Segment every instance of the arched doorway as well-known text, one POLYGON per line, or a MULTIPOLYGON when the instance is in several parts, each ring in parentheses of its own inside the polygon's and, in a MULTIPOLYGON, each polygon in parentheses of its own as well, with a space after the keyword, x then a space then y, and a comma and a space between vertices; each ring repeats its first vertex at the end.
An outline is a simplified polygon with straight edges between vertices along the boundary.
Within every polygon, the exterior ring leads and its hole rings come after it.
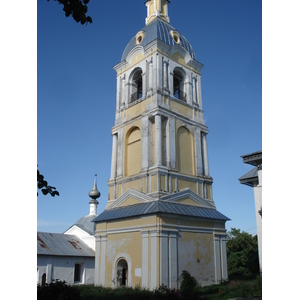
POLYGON ((128 279, 128 265, 125 259, 120 259, 117 264, 117 287, 122 286, 127 286, 128 284, 127 277, 128 279))

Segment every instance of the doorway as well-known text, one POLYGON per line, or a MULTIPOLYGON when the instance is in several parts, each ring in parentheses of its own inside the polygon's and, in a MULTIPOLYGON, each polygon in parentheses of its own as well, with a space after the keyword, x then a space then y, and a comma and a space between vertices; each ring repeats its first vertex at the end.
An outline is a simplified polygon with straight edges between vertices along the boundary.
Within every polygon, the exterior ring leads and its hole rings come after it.
POLYGON ((126 260, 124 259, 120 259, 117 264, 117 286, 127 286, 128 284, 128 279, 127 281, 128 275, 128 265, 126 260))

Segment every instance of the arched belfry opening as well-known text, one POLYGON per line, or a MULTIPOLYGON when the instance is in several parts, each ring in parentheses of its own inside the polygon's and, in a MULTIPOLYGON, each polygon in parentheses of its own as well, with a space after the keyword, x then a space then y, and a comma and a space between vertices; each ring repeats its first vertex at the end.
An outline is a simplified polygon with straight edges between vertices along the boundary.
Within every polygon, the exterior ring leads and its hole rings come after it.
POLYGON ((142 69, 140 68, 136 68, 132 73, 130 77, 130 103, 132 103, 141 98, 142 98, 143 94, 142 74, 142 69))
POLYGON ((141 131, 138 127, 134 127, 128 132, 126 140, 126 155, 125 168, 126 176, 128 176, 136 174, 140 172, 142 167, 142 140, 141 131))
POLYGON ((183 71, 182 72, 179 68, 175 68, 173 74, 173 85, 174 97, 182 101, 185 101, 186 103, 186 94, 184 90, 185 75, 183 71))
POLYGON ((123 286, 127 286, 128 284, 128 265, 126 260, 122 258, 122 259, 119 260, 117 264, 117 273, 116 271, 117 277, 117 287, 123 286))

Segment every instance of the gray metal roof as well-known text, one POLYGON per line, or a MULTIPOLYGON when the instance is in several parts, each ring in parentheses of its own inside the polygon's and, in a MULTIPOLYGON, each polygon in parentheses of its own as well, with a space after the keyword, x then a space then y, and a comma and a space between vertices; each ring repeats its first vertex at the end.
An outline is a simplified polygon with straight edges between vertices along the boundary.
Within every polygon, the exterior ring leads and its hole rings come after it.
POLYGON ((256 166, 255 168, 254 168, 245 174, 241 177, 239 179, 240 183, 243 184, 250 186, 252 186, 252 187, 258 183, 258 171, 256 166))
MULTIPOLYGON (((180 37, 180 44, 183 48, 187 50, 193 59, 195 59, 195 54, 193 50, 191 45, 186 38, 182 35, 173 27, 168 23, 159 18, 157 18, 143 28, 142 31, 144 31, 144 37, 140 45, 144 47, 151 42, 158 39, 171 46, 177 45, 173 39, 170 33, 171 30, 175 30, 179 33, 180 37)), ((136 41, 136 35, 130 41, 126 47, 123 53, 121 60, 123 61, 127 56, 130 51, 136 46, 137 46, 136 41)))
POLYGON ((122 207, 112 209, 108 210, 104 210, 97 218, 95 218, 94 222, 99 222, 117 219, 132 217, 142 215, 146 215, 159 213, 163 213, 183 216, 200 217, 198 218, 212 219, 226 221, 230 220, 230 219, 214 209, 200 207, 196 206, 188 205, 181 204, 158 200, 159 201, 154 201, 143 203, 122 207))
POLYGON ((68 256, 75 256, 92 257, 96 256, 94 250, 90 248, 82 241, 78 237, 74 235, 67 235, 55 233, 41 232, 37 232, 37 255, 45 255, 68 256))
POLYGON ((243 158, 243 162, 254 166, 257 166, 262 164, 262 150, 261 150, 248 154, 240 156, 243 158))
POLYGON ((95 223, 92 221, 98 216, 96 215, 87 215, 77 220, 77 222, 73 225, 76 225, 89 233, 89 234, 94 235, 95 231, 95 223))

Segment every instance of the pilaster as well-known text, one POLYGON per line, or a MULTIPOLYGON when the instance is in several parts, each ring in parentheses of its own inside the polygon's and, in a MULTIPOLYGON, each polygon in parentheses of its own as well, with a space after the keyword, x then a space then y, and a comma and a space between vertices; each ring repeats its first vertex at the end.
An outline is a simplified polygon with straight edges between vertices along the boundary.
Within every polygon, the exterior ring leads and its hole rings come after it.
POLYGON ((227 258, 226 241, 226 236, 224 235, 225 236, 221 236, 221 260, 222 276, 222 280, 227 280, 228 278, 227 262, 227 258))
POLYGON ((170 280, 169 287, 177 289, 178 287, 178 253, 177 249, 178 247, 177 243, 178 243, 177 233, 173 232, 170 232, 169 237, 169 252, 170 250, 169 259, 169 278, 170 280))
POLYGON ((117 160, 117 143, 118 145, 117 141, 118 137, 116 133, 114 134, 113 135, 113 139, 112 152, 111 169, 111 179, 115 178, 116 176, 117 160))
POLYGON ((157 166, 162 164, 162 131, 161 116, 157 114, 156 116, 155 114, 155 165, 157 166))
POLYGON ((118 140, 117 147, 118 151, 117 160, 117 177, 123 176, 123 127, 121 127, 118 132, 118 140))
POLYGON ((95 285, 98 286, 100 285, 100 239, 101 241, 100 236, 95 236, 95 275, 94 279, 95 281, 95 285))
POLYGON ((219 236, 214 236, 214 253, 215 271, 215 282, 216 284, 220 282, 222 278, 221 275, 221 269, 220 252, 220 240, 219 236))
POLYGON ((149 166, 149 138, 151 138, 151 136, 149 136, 149 122, 148 115, 142 118, 142 154, 143 152, 142 159, 142 169, 147 169, 149 166))
POLYGON ((201 136, 201 129, 197 127, 195 129, 195 152, 196 170, 196 175, 199 176, 203 175, 203 167, 202 158, 203 152, 202 154, 201 136))
POLYGON ((160 234, 160 282, 161 286, 163 284, 167 286, 169 286, 169 251, 168 232, 166 231, 162 231, 160 234))
POLYGON ((208 159, 207 142, 206 137, 206 133, 203 132, 202 135, 202 142, 203 158, 204 170, 204 174, 205 176, 209 176, 209 172, 208 159))
POLYGON ((142 287, 144 288, 148 288, 149 284, 149 277, 148 279, 149 271, 149 262, 148 264, 149 258, 149 232, 147 231, 142 231, 142 287))
POLYGON ((150 269, 151 267, 150 280, 150 289, 155 289, 158 285, 158 281, 157 274, 158 276, 158 271, 157 267, 158 263, 157 259, 158 251, 157 237, 157 233, 156 231, 152 231, 151 234, 151 254, 150 260, 151 258, 151 264, 150 269))
POLYGON ((107 237, 106 235, 102 235, 101 237, 101 241, 100 246, 101 244, 100 261, 100 279, 99 281, 100 285, 105 286, 106 276, 106 249, 107 237))

